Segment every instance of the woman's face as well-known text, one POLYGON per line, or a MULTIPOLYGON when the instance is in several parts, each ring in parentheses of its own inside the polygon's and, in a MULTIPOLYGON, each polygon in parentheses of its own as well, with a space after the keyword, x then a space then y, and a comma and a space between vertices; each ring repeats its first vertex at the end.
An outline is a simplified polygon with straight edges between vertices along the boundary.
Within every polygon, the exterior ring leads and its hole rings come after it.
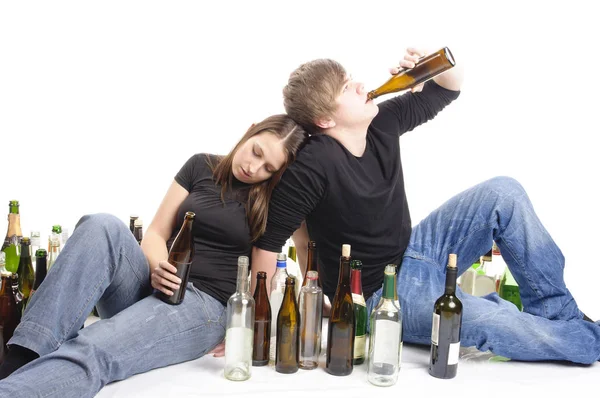
POLYGON ((281 168, 285 164, 286 157, 282 140, 270 132, 266 131, 253 136, 240 147, 234 155, 232 165, 232 171, 235 178, 242 182, 249 184, 253 184, 261 182, 269 178, 281 168))

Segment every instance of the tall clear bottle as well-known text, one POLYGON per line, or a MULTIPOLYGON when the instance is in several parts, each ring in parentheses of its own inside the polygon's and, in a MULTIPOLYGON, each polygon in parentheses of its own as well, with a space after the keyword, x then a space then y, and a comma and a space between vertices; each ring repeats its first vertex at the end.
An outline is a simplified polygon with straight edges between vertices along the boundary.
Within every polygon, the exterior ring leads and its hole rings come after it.
POLYGON ((460 342, 460 333, 462 322, 462 302, 456 297, 457 261, 456 254, 449 254, 449 259, 446 271, 445 293, 435 301, 433 316, 429 373, 434 377, 448 379, 456 376, 459 356, 460 342))
POLYGON ((171 246, 168 256, 168 262, 172 265, 177 268, 176 276, 182 281, 180 287, 173 291, 173 295, 169 296, 162 292, 157 291, 157 296, 163 301, 169 304, 176 305, 180 304, 184 298, 189 278, 189 274, 195 251, 195 247, 192 229, 193 222, 195 217, 195 213, 187 211, 182 226, 171 246))
POLYGON ((276 357, 275 364, 276 371, 280 373, 294 373, 298 370, 299 362, 299 343, 300 321, 300 316, 296 300, 295 289, 296 278, 290 276, 286 280, 286 286, 283 301, 278 314, 277 319, 276 357))
POLYGON ((254 337, 252 363, 253 366, 264 366, 268 364, 269 360, 272 320, 272 315, 266 285, 266 272, 261 271, 257 273, 257 281, 254 294, 255 306, 254 337))
POLYGON ((368 98, 373 99, 383 95, 410 89, 433 78, 451 68, 455 65, 454 59, 449 49, 445 47, 437 51, 420 59, 413 69, 402 69, 377 89, 373 90, 368 93, 368 98))
POLYGON ((368 318, 366 304, 363 293, 362 286, 362 262, 359 260, 352 260, 350 264, 351 268, 351 287, 354 310, 355 326, 354 349, 353 364, 356 365, 364 363, 366 354, 366 341, 367 319, 368 318))
POLYGON ((343 376, 351 374, 353 370, 354 342, 355 330, 354 313, 354 309, 350 284, 350 256, 351 248, 349 244, 342 245, 342 255, 340 258, 340 264, 338 284, 332 305, 328 327, 326 370, 330 374, 338 376, 343 376))
POLYGON ((49 271, 56 261, 58 256, 60 253, 60 242, 57 236, 51 236, 50 239, 50 251, 48 252, 47 269, 49 271))
POLYGON ((271 330, 270 349, 270 360, 275 360, 276 348, 277 322, 277 315, 282 304, 286 285, 286 280, 289 275, 287 272, 287 256, 283 253, 279 253, 277 256, 276 270, 271 280, 270 287, 270 300, 271 312, 273 319, 271 330))
POLYGON ((403 342, 402 337, 402 316, 400 308, 395 303, 396 281, 396 268, 394 264, 386 266, 384 273, 384 282, 382 298, 371 314, 370 321, 371 328, 370 335, 369 356, 367 373, 369 382, 378 386, 390 386, 396 383, 401 365, 401 358, 403 342))
POLYGON ((318 284, 318 273, 312 270, 307 272, 308 283, 301 289, 299 298, 300 316, 300 340, 299 367, 308 370, 317 368, 321 346, 322 322, 323 294, 322 290, 318 284))
POLYGON ((237 286, 236 291, 229 299, 227 303, 227 316, 224 375, 228 379, 234 381, 243 381, 249 379, 251 375, 253 347, 253 332, 255 313, 255 302, 249 291, 248 275, 249 263, 249 258, 241 255, 238 259, 238 265, 237 286))
POLYGON ((18 273, 19 289, 23 296, 23 310, 25 309, 33 288, 35 273, 33 269, 31 254, 30 239, 29 237, 23 237, 21 244, 21 252, 18 273))
POLYGON ((35 254, 34 255, 32 258, 34 270, 37 270, 37 260, 35 255, 36 251, 41 248, 41 235, 39 231, 32 231, 30 234, 31 249, 31 253, 35 254))
POLYGON ((15 200, 11 200, 9 203, 8 228, 4 242, 2 246, 2 250, 5 254, 5 267, 7 271, 14 274, 18 269, 20 258, 20 248, 21 240, 23 237, 20 224, 19 201, 15 200))

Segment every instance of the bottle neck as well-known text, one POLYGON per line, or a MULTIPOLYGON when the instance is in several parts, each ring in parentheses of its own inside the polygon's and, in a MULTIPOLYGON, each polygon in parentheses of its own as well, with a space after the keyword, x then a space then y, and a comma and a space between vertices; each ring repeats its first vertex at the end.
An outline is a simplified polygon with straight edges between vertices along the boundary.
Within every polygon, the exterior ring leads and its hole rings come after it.
POLYGON ((9 204, 9 213, 12 214, 19 214, 19 207, 20 206, 16 205, 9 204))
POLYGON ((318 288, 318 280, 314 279, 308 279, 306 284, 305 286, 310 289, 314 289, 318 288))
POLYGON ((340 259, 340 264, 338 284, 339 285, 349 286, 350 284, 350 272, 351 270, 350 265, 351 257, 347 257, 341 256, 340 259))
POLYGON ((268 297, 267 293, 266 284, 266 279, 264 278, 257 278, 257 284, 255 289, 254 298, 257 303, 263 298, 261 297, 268 297))
POLYGON ((242 266, 238 266, 237 285, 237 293, 247 293, 248 291, 248 266, 246 265, 240 265, 242 266))
POLYGON ((28 244, 21 244, 21 250, 20 257, 23 258, 28 259, 26 258, 31 258, 31 246, 28 244))
POLYGON ((361 270, 355 269, 351 269, 351 292, 354 294, 361 295, 363 294, 361 276, 361 270))
POLYGON ((295 284, 287 283, 286 282, 285 289, 283 300, 284 303, 290 301, 294 301, 295 303, 295 284))
POLYGON ((317 263, 317 259, 315 251, 313 248, 309 247, 307 253, 307 272, 310 271, 318 271, 317 263))
POLYGON ((36 273, 43 274, 45 274, 47 271, 47 258, 46 256, 42 256, 40 257, 36 257, 36 273))
POLYGON ((8 230, 7 235, 8 237, 17 236, 22 236, 21 228, 20 223, 20 216, 17 211, 17 213, 10 213, 8 217, 8 230))
POLYGON ((455 267, 447 267, 446 279, 445 284, 445 294, 450 295, 454 295, 455 293, 456 288, 457 270, 455 267))
POLYGON ((0 296, 5 296, 3 295, 11 294, 12 296, 12 284, 11 280, 9 276, 3 275, 1 278, 0 292, 0 296))
POLYGON ((384 276, 384 283, 382 291, 382 297, 393 301, 396 297, 396 283, 395 274, 387 274, 387 272, 384 276))

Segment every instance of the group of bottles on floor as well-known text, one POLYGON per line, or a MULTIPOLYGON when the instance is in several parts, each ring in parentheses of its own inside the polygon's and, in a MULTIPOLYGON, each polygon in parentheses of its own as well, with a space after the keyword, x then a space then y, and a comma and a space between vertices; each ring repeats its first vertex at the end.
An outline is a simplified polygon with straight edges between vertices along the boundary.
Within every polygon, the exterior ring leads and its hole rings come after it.
POLYGON ((495 292, 502 298, 514 304, 518 309, 522 311, 523 307, 520 296, 519 287, 517 283, 502 257, 500 250, 494 241, 491 251, 482 256, 466 271, 461 276, 458 283, 461 289, 466 293, 476 296, 483 296, 495 292))
MULTIPOLYGON (((297 278, 288 275, 286 269, 286 254, 280 253, 277 257, 277 269, 271 280, 269 300, 266 272, 257 272, 254 295, 249 293, 249 258, 241 255, 238 260, 237 290, 227 302, 227 320, 224 375, 227 379, 239 381, 250 379, 253 366, 263 366, 273 363, 276 371, 282 373, 293 373, 301 369, 310 370, 318 367, 321 353, 323 300, 315 242, 310 241, 307 248, 307 265, 301 288, 297 290, 297 278)), ((361 272, 362 262, 351 257, 351 245, 343 244, 340 259, 338 284, 332 304, 328 324, 325 359, 325 370, 332 375, 341 376, 351 375, 354 365, 367 364, 368 381, 377 386, 389 386, 396 383, 401 365, 402 345, 402 314, 396 288, 397 265, 392 264, 385 266, 382 296, 376 307, 368 314, 362 290, 361 272), (369 341, 367 346, 367 323, 371 325, 369 341)), ((456 282, 456 255, 452 254, 449 259, 446 290, 434 306, 430 373, 435 377, 450 378, 456 374, 462 310, 462 306, 455 294, 456 282)))
POLYGON ((11 200, 9 204, 8 223, 8 230, 0 254, 0 274, 1 278, 0 293, 0 361, 5 350, 5 345, 12 336, 29 301, 46 277, 47 273, 54 264, 63 246, 69 237, 68 230, 58 225, 52 226, 49 236, 47 249, 41 244, 41 232, 32 230, 30 237, 23 236, 20 218, 20 205, 18 200, 11 200))

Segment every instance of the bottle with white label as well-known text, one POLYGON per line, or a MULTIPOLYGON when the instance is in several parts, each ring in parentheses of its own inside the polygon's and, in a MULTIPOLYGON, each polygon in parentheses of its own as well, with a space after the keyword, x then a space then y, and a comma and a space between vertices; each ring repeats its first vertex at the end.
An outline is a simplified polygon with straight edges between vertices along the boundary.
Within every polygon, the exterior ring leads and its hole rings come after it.
POLYGON ((445 293, 437 299, 434 306, 432 330, 429 373, 434 377, 448 379, 456 376, 459 356, 460 342, 460 333, 462 321, 462 303, 456 296, 457 261, 456 254, 449 254, 449 260, 446 271, 445 293))
POLYGON ((402 336, 402 313, 395 303, 396 279, 396 267, 388 264, 385 269, 382 297, 378 305, 371 313, 370 322, 371 327, 370 334, 368 368, 367 373, 369 382, 378 386, 390 386, 396 383, 401 365, 401 358, 403 341, 402 336))
POLYGON ((286 280, 289 275, 286 268, 287 264, 287 256, 283 253, 279 253, 277 256, 277 265, 276 270, 271 280, 270 293, 271 291, 269 302, 270 302, 272 318, 271 327, 270 354, 269 355, 270 361, 274 361, 276 352, 276 333, 277 317, 283 300, 286 284, 286 280))
POLYGON ((255 301, 248 291, 249 287, 248 278, 249 258, 245 256, 239 256, 238 261, 237 290, 229 299, 227 305, 227 316, 224 375, 228 380, 239 381, 247 380, 251 376, 253 345, 253 332, 255 313, 255 301))

